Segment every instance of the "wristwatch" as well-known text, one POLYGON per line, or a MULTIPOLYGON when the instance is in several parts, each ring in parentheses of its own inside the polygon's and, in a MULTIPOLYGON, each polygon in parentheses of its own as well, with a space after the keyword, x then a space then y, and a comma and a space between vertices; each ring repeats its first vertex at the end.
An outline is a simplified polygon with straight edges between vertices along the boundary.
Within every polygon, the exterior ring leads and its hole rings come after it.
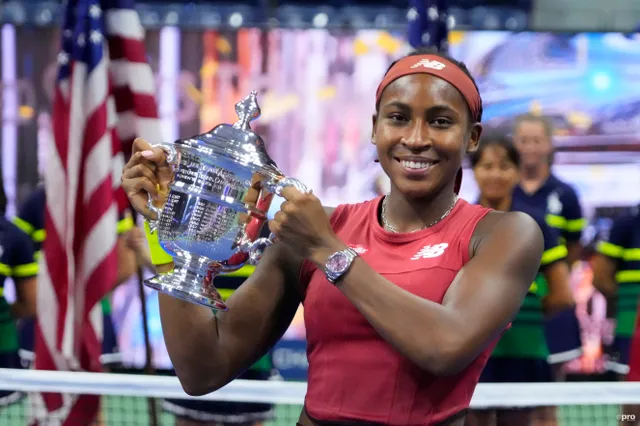
POLYGON ((351 248, 348 248, 343 250, 336 252, 329 256, 325 264, 324 272, 327 279, 330 283, 335 284, 350 268, 354 260, 359 254, 351 248))

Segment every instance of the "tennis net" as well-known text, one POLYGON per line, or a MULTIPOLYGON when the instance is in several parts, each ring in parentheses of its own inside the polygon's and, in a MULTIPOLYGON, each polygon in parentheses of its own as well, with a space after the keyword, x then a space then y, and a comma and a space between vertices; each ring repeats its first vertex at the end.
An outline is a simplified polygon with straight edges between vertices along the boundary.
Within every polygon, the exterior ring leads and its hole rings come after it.
MULTIPOLYGON (((228 423, 248 424, 246 415, 247 403, 272 405, 271 419, 261 424, 265 426, 290 426, 296 424, 304 399, 306 384, 297 382, 236 380, 218 391, 202 397, 188 397, 175 377, 133 375, 0 369, 0 389, 20 392, 20 399, 10 395, 0 399, 0 425, 28 425, 38 410, 38 396, 41 391, 73 395, 89 394, 101 396, 101 411, 100 420, 91 426, 146 426, 155 424, 161 426, 180 426, 180 422, 174 413, 167 410, 166 400, 195 401, 200 404, 210 401, 226 404, 231 403, 238 411, 230 410, 225 418, 228 423)), ((616 382, 567 382, 569 383, 519 384, 480 384, 473 397, 472 408, 482 410, 521 410, 533 407, 555 407, 554 415, 559 426, 618 426, 621 421, 621 405, 640 404, 640 383, 616 382)), ((209 418, 200 424, 219 425, 215 418, 209 418)), ((39 424, 58 425, 56 419, 50 418, 39 424)), ((88 426, 87 422, 76 426, 88 426)))

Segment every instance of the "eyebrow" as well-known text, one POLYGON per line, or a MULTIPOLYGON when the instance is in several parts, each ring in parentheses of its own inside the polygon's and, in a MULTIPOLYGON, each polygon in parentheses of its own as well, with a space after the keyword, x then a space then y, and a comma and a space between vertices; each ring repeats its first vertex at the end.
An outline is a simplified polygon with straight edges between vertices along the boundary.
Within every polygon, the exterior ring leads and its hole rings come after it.
MULTIPOLYGON (((429 113, 435 113, 452 112, 458 114, 458 112, 452 107, 448 105, 442 104, 434 105, 428 108, 427 111, 429 113)), ((399 110, 409 111, 413 109, 409 104, 402 102, 398 101, 394 101, 383 105, 383 109, 394 108, 401 109, 399 110)))

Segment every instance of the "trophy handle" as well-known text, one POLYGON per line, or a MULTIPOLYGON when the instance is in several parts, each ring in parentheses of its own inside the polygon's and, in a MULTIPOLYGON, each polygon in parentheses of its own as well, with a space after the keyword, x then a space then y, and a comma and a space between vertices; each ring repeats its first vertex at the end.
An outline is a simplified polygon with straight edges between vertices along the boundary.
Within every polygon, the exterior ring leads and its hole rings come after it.
POLYGON ((284 188, 288 186, 292 186, 298 190, 303 193, 310 193, 313 191, 309 188, 299 180, 295 178, 289 177, 283 177, 276 180, 275 179, 265 185, 267 190, 274 193, 281 198, 281 193, 284 188))
POLYGON ((261 259, 265 249, 273 244, 276 238, 275 234, 271 233, 268 238, 259 238, 251 243, 246 247, 246 251, 249 257, 248 263, 252 265, 256 265, 261 259))
MULTIPOLYGON (((164 151, 166 155, 166 159, 167 163, 173 166, 177 165, 179 162, 179 154, 174 145, 172 144, 157 144, 152 146, 154 148, 160 148, 164 151)), ((151 194, 148 194, 148 201, 146 207, 152 212, 156 214, 157 219, 148 219, 149 228, 151 233, 153 233, 157 230, 158 222, 162 211, 162 207, 156 207, 154 204, 154 200, 151 194)))
MULTIPOLYGON (((273 244, 276 237, 272 232, 267 238, 259 238, 252 242, 247 244, 243 247, 243 251, 247 252, 249 256, 248 262, 253 265, 257 264, 261 258, 265 249, 273 244)), ((301 192, 306 193, 310 193, 313 191, 297 179, 289 177, 283 177, 266 183, 265 188, 270 192, 274 193, 276 196, 281 197, 281 193, 284 188, 291 185, 301 192)), ((272 219, 272 214, 267 216, 272 219)))

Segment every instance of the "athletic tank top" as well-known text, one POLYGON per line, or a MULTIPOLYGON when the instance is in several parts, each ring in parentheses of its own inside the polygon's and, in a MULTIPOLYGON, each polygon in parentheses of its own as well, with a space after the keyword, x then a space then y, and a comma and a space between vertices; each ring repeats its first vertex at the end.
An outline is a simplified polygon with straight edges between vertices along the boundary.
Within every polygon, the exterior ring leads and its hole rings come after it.
MULTIPOLYGON (((303 304, 307 337, 308 373, 308 388, 305 403, 306 410, 310 417, 319 421, 357 421, 390 425, 427 425, 436 424, 464 412, 468 407, 481 372, 495 344, 488 345, 479 357, 458 374, 440 377, 427 372, 402 355, 383 339, 347 298, 325 278, 324 273, 309 262, 304 262, 301 270, 300 283, 308 286, 303 304)), ((447 290, 460 269, 469 261, 469 244, 476 225, 490 210, 460 200, 449 216, 434 226, 417 232, 399 234, 387 232, 379 224, 378 213, 382 196, 360 204, 339 206, 330 217, 333 229, 342 240, 360 254, 361 258, 388 280, 413 294, 440 304, 447 290)))

